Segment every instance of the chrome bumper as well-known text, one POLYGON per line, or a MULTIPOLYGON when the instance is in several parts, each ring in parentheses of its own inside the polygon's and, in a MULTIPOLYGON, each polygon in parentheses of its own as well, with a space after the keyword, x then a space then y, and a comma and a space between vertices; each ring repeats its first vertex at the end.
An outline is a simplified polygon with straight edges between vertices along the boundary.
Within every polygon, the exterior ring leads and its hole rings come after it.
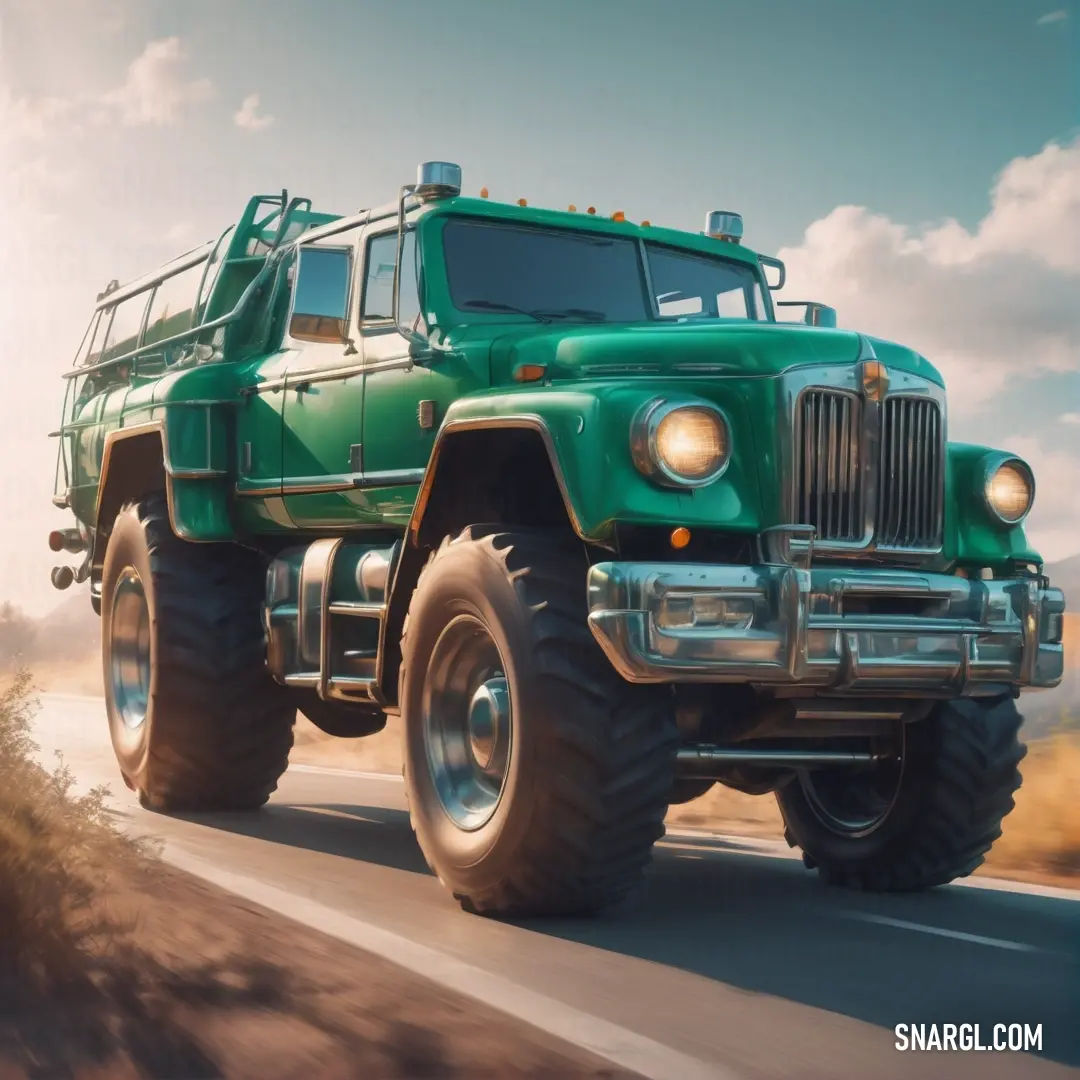
POLYGON ((1064 594, 1041 579, 969 580, 963 577, 922 572, 770 565, 747 566, 700 564, 607 562, 592 566, 588 575, 590 629, 617 670, 631 683, 718 682, 804 687, 834 692, 885 692, 915 695, 990 695, 1018 687, 1053 687, 1061 681, 1064 663, 1062 639, 1064 594))

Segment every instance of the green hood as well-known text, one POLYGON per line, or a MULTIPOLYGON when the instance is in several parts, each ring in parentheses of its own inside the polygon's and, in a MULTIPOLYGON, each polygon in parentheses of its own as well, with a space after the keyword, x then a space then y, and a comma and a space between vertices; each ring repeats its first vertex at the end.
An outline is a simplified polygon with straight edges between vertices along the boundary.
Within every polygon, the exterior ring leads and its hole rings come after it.
MULTIPOLYGON (((860 353, 860 335, 853 331, 786 324, 730 323, 609 326, 527 325, 499 334, 492 342, 492 374, 495 384, 511 382, 513 369, 520 364, 546 365, 550 378, 560 379, 634 375, 656 375, 668 371, 726 373, 744 372, 749 376, 774 375, 794 366, 855 362, 860 353)), ((890 367, 944 384, 940 374, 925 358, 903 346, 869 337, 879 359, 890 367)), ((490 328, 473 325, 464 335, 475 342, 490 328)))

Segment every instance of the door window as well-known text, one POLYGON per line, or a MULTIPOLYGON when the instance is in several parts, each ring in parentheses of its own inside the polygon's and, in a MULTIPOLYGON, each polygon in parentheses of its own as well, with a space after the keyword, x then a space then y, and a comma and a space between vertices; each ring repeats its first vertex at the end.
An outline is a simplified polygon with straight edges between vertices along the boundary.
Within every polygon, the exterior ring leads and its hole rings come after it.
POLYGON ((346 249, 319 247, 301 248, 297 269, 290 332, 290 336, 303 340, 322 342, 342 342, 346 335, 350 270, 350 252, 346 249))

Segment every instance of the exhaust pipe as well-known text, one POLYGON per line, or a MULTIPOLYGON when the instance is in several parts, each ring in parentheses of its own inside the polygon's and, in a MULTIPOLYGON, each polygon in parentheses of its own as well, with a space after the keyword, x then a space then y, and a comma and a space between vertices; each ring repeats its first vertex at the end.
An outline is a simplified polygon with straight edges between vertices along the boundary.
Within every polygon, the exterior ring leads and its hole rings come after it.
POLYGON ((705 744, 691 744, 679 748, 676 756, 679 774, 706 777, 718 766, 738 764, 798 768, 868 764, 888 759, 888 754, 865 751, 767 749, 722 747, 705 744))

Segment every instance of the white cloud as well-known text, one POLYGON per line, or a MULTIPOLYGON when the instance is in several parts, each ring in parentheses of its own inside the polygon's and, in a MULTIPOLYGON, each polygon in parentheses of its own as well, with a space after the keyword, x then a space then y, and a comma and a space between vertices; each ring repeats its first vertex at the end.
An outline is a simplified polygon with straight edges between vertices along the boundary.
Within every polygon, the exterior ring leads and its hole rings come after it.
POLYGON ((103 96, 102 103, 117 110, 123 122, 128 125, 168 125, 177 121, 186 107, 206 101, 214 95, 213 82, 205 78, 190 80, 186 77, 188 54, 180 39, 176 36, 150 42, 139 57, 129 66, 125 83, 103 96))
POLYGON ((1060 9, 1045 14, 1036 19, 1036 26, 1044 26, 1067 21, 1068 17, 1068 11, 1060 9))
POLYGON ((267 114, 259 115, 260 96, 256 92, 244 98, 240 108, 234 115, 233 119, 236 126, 246 131, 257 132, 269 128, 275 121, 274 116, 267 114))
POLYGON ((998 176, 991 192, 991 210, 972 232, 952 219, 938 225, 909 227, 861 206, 840 206, 808 228, 800 246, 779 251, 789 270, 785 294, 799 299, 817 298, 838 307, 840 324, 916 347, 942 370, 950 390, 950 412, 970 416, 1001 392, 1011 380, 1080 369, 1080 319, 1075 301, 1080 290, 1080 137, 1065 145, 1051 144, 1031 157, 1014 159, 998 176))
POLYGON ((1080 412, 1067 412, 1058 417, 1061 423, 1073 425, 1080 425, 1080 412))
POLYGON ((192 225, 188 222, 184 221, 176 223, 169 228, 164 235, 164 240, 170 244, 180 244, 188 241, 193 234, 193 230, 192 225))

